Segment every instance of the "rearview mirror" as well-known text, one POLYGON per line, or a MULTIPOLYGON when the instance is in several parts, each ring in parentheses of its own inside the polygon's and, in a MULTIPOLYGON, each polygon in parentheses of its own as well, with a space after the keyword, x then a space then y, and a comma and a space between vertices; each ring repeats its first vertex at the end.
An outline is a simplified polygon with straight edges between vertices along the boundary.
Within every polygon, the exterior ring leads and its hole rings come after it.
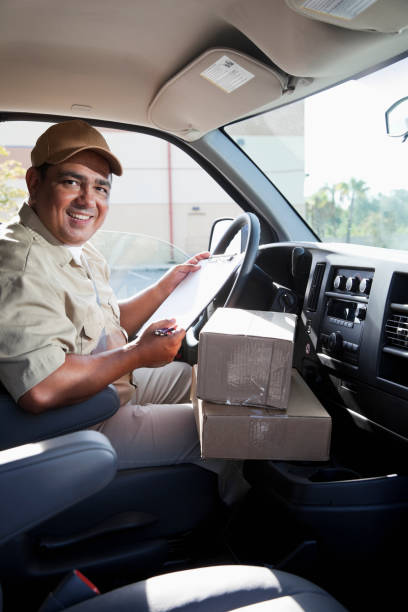
POLYGON ((394 103, 385 113, 387 135, 394 137, 402 137, 404 142, 408 136, 408 97, 405 97, 394 103))

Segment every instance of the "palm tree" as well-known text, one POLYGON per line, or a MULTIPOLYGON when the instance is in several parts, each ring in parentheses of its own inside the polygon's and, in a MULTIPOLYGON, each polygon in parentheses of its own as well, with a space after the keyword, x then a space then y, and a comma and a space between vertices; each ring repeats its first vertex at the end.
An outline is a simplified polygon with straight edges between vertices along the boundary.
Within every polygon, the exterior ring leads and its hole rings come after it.
POLYGON ((321 239, 336 238, 337 232, 341 220, 339 214, 340 210, 335 201, 333 188, 326 185, 312 195, 308 199, 306 203, 306 219, 321 239))
POLYGON ((354 210, 356 202, 365 198, 369 188, 366 184, 364 180, 359 180, 351 177, 349 183, 343 182, 336 184, 336 190, 339 194, 340 202, 348 204, 347 209, 348 213, 347 217, 346 234, 346 242, 349 243, 351 238, 351 234, 354 210))

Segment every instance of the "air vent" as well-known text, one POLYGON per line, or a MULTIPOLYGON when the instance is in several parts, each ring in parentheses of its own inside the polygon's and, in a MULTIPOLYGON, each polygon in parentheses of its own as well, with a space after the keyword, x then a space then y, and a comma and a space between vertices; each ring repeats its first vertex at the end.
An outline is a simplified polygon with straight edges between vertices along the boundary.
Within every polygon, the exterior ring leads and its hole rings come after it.
POLYGON ((408 349, 408 316, 400 314, 393 314, 387 321, 385 327, 385 337, 387 344, 400 348, 404 349, 408 349))
POLYGON ((387 302, 384 321, 383 338, 383 345, 379 360, 378 374, 381 379, 398 385, 408 391, 407 365, 408 361, 408 274, 394 273, 391 280, 389 291, 389 297, 387 302))
POLYGON ((321 287, 326 265, 326 264, 322 262, 316 264, 309 293, 307 305, 308 310, 312 311, 316 311, 318 301, 321 287))

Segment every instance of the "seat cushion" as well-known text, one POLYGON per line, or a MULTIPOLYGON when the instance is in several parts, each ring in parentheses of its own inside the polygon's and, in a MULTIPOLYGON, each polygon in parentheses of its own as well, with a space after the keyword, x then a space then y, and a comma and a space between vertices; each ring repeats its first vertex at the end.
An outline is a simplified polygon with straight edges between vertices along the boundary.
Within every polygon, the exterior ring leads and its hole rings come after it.
POLYGON ((182 571, 159 576, 121 588, 73 606, 68 610, 74 612, 177 612, 224 612, 238 610, 245 612, 262 612, 269 610, 276 612, 344 612, 345 608, 325 591, 308 581, 288 573, 257 566, 229 565, 227 566, 214 566, 182 571))

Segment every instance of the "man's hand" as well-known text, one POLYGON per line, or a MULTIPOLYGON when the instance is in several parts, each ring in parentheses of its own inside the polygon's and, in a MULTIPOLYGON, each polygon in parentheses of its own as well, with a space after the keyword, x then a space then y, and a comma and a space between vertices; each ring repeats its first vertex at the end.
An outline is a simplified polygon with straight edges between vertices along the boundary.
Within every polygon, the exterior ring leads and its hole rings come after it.
POLYGON ((166 319, 150 325, 139 338, 126 345, 96 354, 84 355, 67 354, 64 364, 22 396, 18 403, 23 409, 33 413, 40 413, 50 409, 79 402, 93 395, 128 372, 140 367, 159 367, 172 361, 179 351, 181 343, 185 335, 185 331, 181 329, 176 329, 163 336, 154 335, 155 329, 176 328, 176 319, 166 319))
POLYGON ((138 346, 138 357, 143 367, 159 367, 171 362, 175 357, 179 351, 183 339, 185 335, 185 331, 181 329, 176 329, 176 319, 167 319, 152 324, 145 330, 141 337, 129 344, 129 347, 134 346, 138 346), (175 327, 175 331, 170 331, 167 335, 155 335, 155 330, 162 329, 171 329, 175 327))
POLYGON ((167 297, 190 272, 195 272, 200 269, 200 260, 207 259, 211 255, 208 251, 197 254, 183 264, 176 265, 172 268, 158 281, 157 285, 164 299, 167 297))
POLYGON ((162 303, 172 292, 183 279, 191 272, 195 272, 200 269, 200 260, 207 259, 211 253, 204 252, 196 255, 183 264, 177 265, 172 268, 154 284, 133 297, 119 301, 120 313, 120 319, 122 327, 126 330, 129 336, 131 336, 138 331, 141 327, 153 314, 162 303))

